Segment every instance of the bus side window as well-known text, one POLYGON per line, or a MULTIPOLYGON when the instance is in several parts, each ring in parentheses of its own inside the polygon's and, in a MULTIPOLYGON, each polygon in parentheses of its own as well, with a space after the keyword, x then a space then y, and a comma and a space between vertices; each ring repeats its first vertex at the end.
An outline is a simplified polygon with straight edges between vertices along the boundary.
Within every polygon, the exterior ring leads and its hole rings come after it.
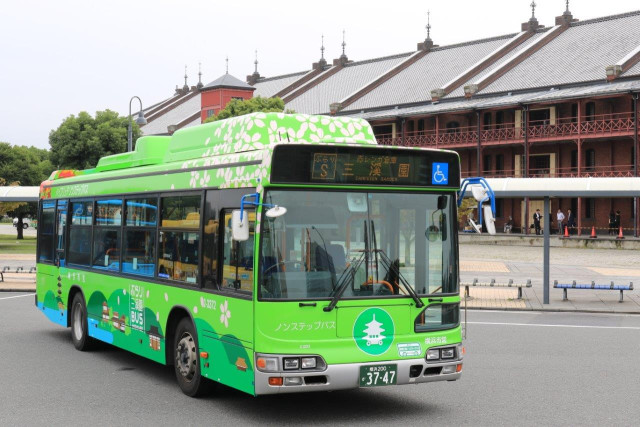
POLYGON ((254 210, 245 210, 250 226, 250 236, 248 240, 240 242, 233 240, 231 226, 232 209, 227 209, 222 212, 221 216, 224 220, 224 235, 222 255, 223 257, 223 271, 222 284, 221 288, 241 290, 247 292, 251 292, 253 283, 254 237, 256 215, 254 210))

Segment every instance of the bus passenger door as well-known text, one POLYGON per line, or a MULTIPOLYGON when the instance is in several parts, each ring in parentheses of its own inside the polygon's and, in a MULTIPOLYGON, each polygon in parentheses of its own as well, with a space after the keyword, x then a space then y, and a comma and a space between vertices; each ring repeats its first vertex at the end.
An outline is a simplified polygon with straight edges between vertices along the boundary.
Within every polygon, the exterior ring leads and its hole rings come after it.
POLYGON ((66 265, 66 259, 65 248, 67 224, 68 200, 57 200, 56 232, 55 265, 59 268, 64 268, 66 265))

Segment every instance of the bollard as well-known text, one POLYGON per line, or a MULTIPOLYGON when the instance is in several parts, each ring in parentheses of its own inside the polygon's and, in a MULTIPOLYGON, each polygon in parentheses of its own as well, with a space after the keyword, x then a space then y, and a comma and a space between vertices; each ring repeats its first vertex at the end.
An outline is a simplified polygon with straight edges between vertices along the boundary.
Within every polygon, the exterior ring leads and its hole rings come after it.
POLYGON ((34 266, 35 267, 31 267, 29 271, 30 274, 36 272, 36 267, 34 266))
POLYGON ((16 268, 16 273, 19 273, 20 271, 24 271, 23 267, 21 266, 16 268))

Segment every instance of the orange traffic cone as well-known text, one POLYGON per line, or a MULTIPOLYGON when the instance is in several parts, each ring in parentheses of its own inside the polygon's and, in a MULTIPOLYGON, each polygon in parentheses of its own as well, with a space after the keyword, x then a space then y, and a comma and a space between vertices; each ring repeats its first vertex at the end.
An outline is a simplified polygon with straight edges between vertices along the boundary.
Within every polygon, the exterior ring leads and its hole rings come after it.
POLYGON ((621 240, 619 239, 624 239, 623 232, 623 230, 621 226, 619 228, 619 233, 616 239, 621 240))
POLYGON ((565 226, 564 238, 568 238, 570 237, 569 235, 568 226, 565 226))
POLYGON ((597 238, 595 227, 594 225, 592 228, 592 229, 591 233, 590 238, 597 238))

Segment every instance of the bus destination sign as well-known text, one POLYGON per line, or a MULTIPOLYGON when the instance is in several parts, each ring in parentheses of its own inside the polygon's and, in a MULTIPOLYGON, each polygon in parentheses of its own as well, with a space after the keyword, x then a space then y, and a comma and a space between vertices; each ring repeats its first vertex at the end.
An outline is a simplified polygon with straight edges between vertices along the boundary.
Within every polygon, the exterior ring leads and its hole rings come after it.
POLYGON ((414 150, 380 147, 321 147, 309 145, 292 145, 276 146, 272 159, 271 183, 308 183, 332 185, 418 186, 420 187, 435 186, 459 187, 459 159, 455 153, 440 151, 414 150))
POLYGON ((355 183, 392 185, 397 184, 410 184, 425 179, 428 175, 426 165, 422 165, 419 157, 413 157, 395 154, 391 155, 343 153, 314 153, 312 158, 311 175, 311 181, 320 182, 355 183))

